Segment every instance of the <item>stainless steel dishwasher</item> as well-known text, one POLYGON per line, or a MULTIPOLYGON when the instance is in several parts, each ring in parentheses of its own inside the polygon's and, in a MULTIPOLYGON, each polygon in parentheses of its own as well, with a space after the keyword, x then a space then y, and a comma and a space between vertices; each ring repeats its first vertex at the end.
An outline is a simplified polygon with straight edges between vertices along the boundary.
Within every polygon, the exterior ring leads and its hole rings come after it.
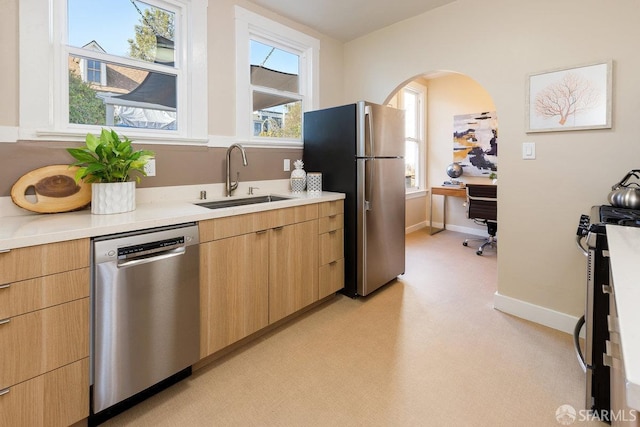
POLYGON ((163 386, 178 381, 191 373, 191 365, 199 359, 199 241, 197 224, 191 223, 176 226, 157 228, 96 238, 93 240, 92 333, 92 404, 90 421, 95 425, 131 406, 163 386))

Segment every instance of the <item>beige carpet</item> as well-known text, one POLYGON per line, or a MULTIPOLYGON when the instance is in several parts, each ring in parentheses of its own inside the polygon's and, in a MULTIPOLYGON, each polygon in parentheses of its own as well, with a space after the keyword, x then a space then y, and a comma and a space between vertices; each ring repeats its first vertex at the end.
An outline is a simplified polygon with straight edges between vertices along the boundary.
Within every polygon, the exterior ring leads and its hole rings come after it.
MULTIPOLYGON (((474 248, 461 246, 464 235, 448 231, 431 236, 424 229, 407 236, 406 275, 366 298, 352 299, 341 296, 197 372, 191 377, 104 424, 108 426, 520 426, 560 426, 555 417, 556 408, 566 403, 581 410, 584 400, 584 376, 576 361, 570 336, 502 313, 492 308, 492 300, 496 287, 496 252, 488 249, 483 257, 476 256, 474 248)), ((576 421, 573 425, 606 425, 576 421)))

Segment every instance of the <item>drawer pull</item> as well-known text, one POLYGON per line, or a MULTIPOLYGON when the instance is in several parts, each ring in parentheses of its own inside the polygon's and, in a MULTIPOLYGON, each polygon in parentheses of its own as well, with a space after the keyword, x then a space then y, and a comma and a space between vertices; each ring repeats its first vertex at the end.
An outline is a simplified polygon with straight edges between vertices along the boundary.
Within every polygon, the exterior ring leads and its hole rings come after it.
POLYGON ((0 285, 0 290, 5 289, 6 289, 10 288, 11 284, 6 284, 4 285, 0 285))
POLYGON ((333 261, 329 263, 329 265, 333 265, 332 266, 338 263, 336 262, 338 261, 333 261))
POLYGON ((606 340, 605 344, 606 346, 606 352, 605 354, 610 356, 615 359, 619 359, 621 358, 620 345, 609 340, 606 340))
POLYGON ((620 369, 620 360, 607 354, 603 354, 603 365, 614 369, 620 369))
POLYGON ((332 219, 336 218, 337 216, 337 214, 332 214, 334 215, 329 215, 329 218, 332 219))
POLYGON ((4 388, 6 389, 1 389, 0 392, 0 396, 7 394, 10 392, 10 388, 4 388))
POLYGON ((8 318, 0 320, 0 325, 2 325, 10 323, 11 319, 12 318, 8 318))
POLYGON ((608 328, 609 332, 612 332, 619 333, 620 331, 617 317, 614 317, 610 315, 607 315, 607 320, 608 328))
POLYGON ((257 231, 256 234, 263 234, 267 232, 267 230, 259 230, 261 231, 257 231))
POLYGON ((278 227, 274 227, 273 230, 278 231, 279 231, 283 230, 284 226, 280 226, 278 227))
POLYGON ((334 234, 338 231, 336 230, 333 230, 329 231, 329 234, 334 234))

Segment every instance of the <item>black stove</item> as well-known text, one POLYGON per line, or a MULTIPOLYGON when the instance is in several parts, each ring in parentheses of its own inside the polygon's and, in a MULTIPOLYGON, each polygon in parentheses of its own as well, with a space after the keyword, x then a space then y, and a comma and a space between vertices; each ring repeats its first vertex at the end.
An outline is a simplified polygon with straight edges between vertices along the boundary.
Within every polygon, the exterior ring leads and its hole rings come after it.
POLYGON ((606 352, 606 344, 610 337, 607 318, 609 314, 609 306, 610 270, 606 229, 606 225, 615 225, 640 227, 640 210, 621 208, 608 205, 591 207, 590 216, 582 215, 579 221, 577 235, 577 242, 580 249, 588 259, 586 277, 587 287, 585 313, 578 322, 574 331, 574 344, 581 364, 586 374, 586 408, 602 421, 609 422, 610 404, 610 367, 604 363, 603 356, 606 352), (580 347, 580 333, 583 326, 585 327, 585 350, 583 354, 580 347))
POLYGON ((640 227, 640 210, 635 209, 621 208, 607 205, 599 206, 599 223, 612 224, 635 227, 640 227))

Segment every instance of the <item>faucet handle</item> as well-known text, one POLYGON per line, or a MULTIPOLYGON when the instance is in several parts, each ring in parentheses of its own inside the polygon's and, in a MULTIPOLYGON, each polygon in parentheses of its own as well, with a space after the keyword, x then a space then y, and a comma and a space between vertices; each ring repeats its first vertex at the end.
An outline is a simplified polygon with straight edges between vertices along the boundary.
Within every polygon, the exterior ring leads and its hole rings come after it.
POLYGON ((249 186, 248 193, 248 195, 253 195, 253 190, 258 189, 260 188, 258 187, 249 186))

